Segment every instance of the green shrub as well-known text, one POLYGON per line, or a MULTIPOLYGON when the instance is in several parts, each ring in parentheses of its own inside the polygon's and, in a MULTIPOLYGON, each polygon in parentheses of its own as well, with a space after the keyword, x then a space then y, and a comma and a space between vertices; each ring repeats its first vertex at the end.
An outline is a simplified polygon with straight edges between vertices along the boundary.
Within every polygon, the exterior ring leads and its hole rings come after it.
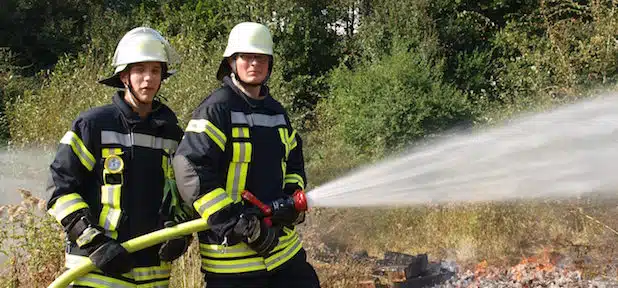
POLYGON ((444 130, 458 124, 474 120, 474 111, 464 95, 448 84, 443 83, 441 63, 419 49, 413 49, 409 52, 404 49, 399 49, 391 55, 375 63, 367 63, 358 67, 354 71, 341 67, 332 72, 330 84, 332 88, 330 97, 321 104, 322 126, 337 131, 332 136, 341 138, 345 144, 357 148, 359 153, 379 157, 390 151, 401 149, 412 141, 444 130))

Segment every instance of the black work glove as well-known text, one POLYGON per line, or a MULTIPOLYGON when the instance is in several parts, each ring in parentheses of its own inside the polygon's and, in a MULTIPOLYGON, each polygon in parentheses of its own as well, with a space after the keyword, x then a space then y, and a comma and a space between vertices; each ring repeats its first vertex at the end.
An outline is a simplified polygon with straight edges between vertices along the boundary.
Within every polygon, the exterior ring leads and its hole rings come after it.
MULTIPOLYGON (((158 253, 161 260, 169 262, 176 260, 180 257, 187 251, 190 244, 192 240, 192 235, 187 235, 176 238, 168 240, 162 244, 160 248, 158 253)), ((173 221, 167 221, 163 224, 166 228, 175 226, 177 223, 173 221)))
POLYGON ((94 244, 90 247, 86 248, 89 253, 89 257, 95 266, 106 274, 114 275, 118 275, 129 272, 134 266, 134 260, 125 248, 121 246, 121 244, 115 240, 106 236, 102 236, 101 240, 96 244, 94 244))
POLYGON ((274 201, 271 203, 272 209, 272 216, 271 218, 273 225, 286 226, 292 226, 303 222, 305 217, 304 211, 297 211, 294 206, 294 203, 291 197, 286 197, 274 201))
POLYGON ((273 214, 271 218, 273 225, 286 226, 292 226, 303 222, 305 217, 305 212, 299 212, 293 208, 287 207, 277 210, 273 210, 273 214))
POLYGON ((265 257, 279 244, 278 233, 278 229, 274 227, 268 227, 264 221, 260 221, 255 215, 245 214, 241 214, 239 219, 233 229, 235 234, 242 235, 244 242, 259 255, 265 257))

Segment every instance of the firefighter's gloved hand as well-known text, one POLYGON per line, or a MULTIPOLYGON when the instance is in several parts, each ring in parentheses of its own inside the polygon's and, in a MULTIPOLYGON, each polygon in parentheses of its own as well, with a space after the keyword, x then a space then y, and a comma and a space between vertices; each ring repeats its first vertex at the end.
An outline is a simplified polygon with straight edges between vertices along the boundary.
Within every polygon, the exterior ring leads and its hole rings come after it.
MULTIPOLYGON (((182 256, 187 250, 192 240, 192 235, 188 235, 186 236, 182 236, 177 238, 171 239, 163 243, 158 252, 159 256, 161 260, 170 262, 175 260, 182 256)), ((177 223, 173 221, 167 221, 163 224, 166 228, 175 226, 177 223)))
POLYGON ((246 244, 258 254, 265 257, 277 246, 279 241, 277 233, 278 229, 273 227, 268 227, 265 222, 260 220, 254 215, 241 214, 239 219, 234 228, 234 232, 238 235, 242 235, 244 239, 243 240, 246 244))
POLYGON ((112 275, 118 275, 129 272, 134 266, 134 260, 125 248, 117 241, 106 236, 104 236, 103 240, 99 243, 87 249, 90 258, 95 266, 105 273, 112 275))
POLYGON ((283 205, 277 206, 277 200, 273 204, 273 213, 271 218, 273 225, 286 226, 292 226, 303 222, 305 217, 305 213, 301 210, 300 212, 295 209, 293 205, 283 205))

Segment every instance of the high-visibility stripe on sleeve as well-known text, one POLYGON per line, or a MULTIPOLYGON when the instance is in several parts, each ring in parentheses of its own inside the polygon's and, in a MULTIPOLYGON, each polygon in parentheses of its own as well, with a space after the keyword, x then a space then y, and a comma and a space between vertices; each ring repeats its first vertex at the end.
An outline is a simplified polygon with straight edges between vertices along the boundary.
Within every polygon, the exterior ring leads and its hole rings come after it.
POLYGON ((212 123, 205 119, 194 119, 190 120, 186 129, 186 132, 205 133, 220 147, 223 152, 225 149, 225 144, 227 139, 224 133, 212 123))
POLYGON ((194 207, 204 219, 208 220, 208 217, 214 213, 220 210, 226 206, 233 203, 232 199, 230 198, 225 190, 221 188, 218 188, 206 194, 194 202, 193 205, 194 207))
POLYGON ((54 204, 48 211, 49 214, 53 216, 59 223, 67 216, 72 213, 80 209, 89 208, 89 207, 84 201, 80 195, 76 193, 72 193, 59 197, 54 204))
POLYGON ((300 175, 296 174, 286 174, 285 179, 285 184, 297 184, 302 188, 300 189, 304 189, 304 181, 302 177, 300 175))
POLYGON ((60 143, 70 145, 74 153, 80 161, 88 171, 92 171, 94 167, 95 163, 95 159, 91 152, 87 149, 83 142, 77 135, 77 134, 72 131, 68 131, 63 137, 60 141, 60 143))
POLYGON ((288 137, 287 132, 288 131, 287 128, 279 128, 278 130, 282 144, 284 145, 285 151, 285 157, 283 160, 287 161, 289 155, 290 149, 288 137))
POLYGON ((289 150, 293 150, 297 145, 296 134, 296 130, 294 130, 290 136, 289 139, 288 144, 289 142, 289 150))

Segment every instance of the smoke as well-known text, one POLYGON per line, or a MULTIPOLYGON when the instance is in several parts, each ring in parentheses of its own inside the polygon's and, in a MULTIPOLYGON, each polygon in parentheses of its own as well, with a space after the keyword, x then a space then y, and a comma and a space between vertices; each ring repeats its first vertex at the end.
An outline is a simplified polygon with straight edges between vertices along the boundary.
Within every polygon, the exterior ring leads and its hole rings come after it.
POLYGON ((13 204, 19 203, 21 199, 18 189, 24 189, 32 192, 33 195, 46 200, 47 196, 45 192, 48 174, 48 169, 54 155, 54 151, 50 151, 43 149, 1 149, 0 154, 0 205, 13 204))

